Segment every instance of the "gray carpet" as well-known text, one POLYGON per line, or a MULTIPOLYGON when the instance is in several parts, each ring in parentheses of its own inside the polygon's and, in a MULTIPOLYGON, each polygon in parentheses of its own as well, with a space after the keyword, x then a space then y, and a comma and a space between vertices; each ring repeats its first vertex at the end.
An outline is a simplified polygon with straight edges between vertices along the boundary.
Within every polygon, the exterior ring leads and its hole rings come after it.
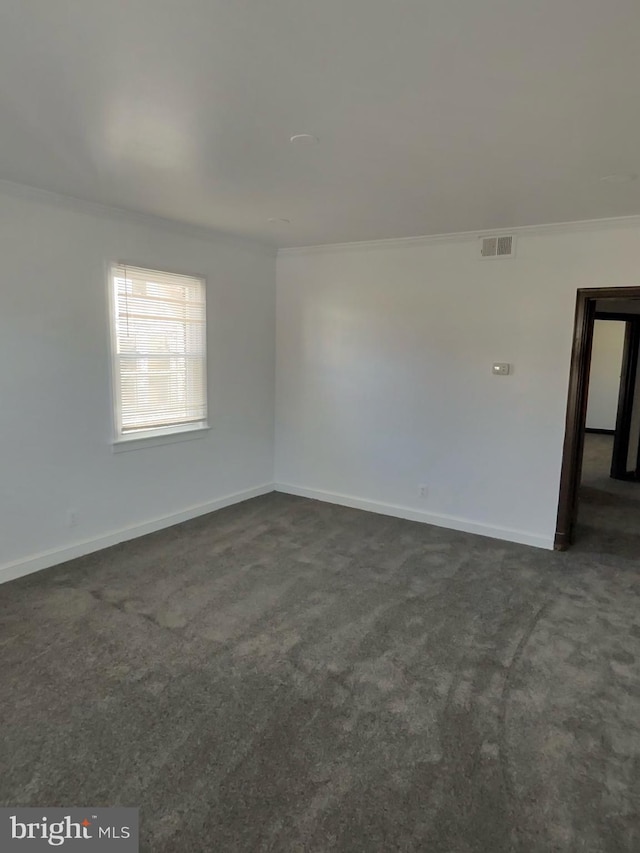
POLYGON ((424 851, 430 853, 640 850, 640 532, 626 524, 613 536, 601 525, 608 514, 592 495, 582 506, 579 542, 568 554, 552 553, 275 493, 0 587, 0 731, 0 802, 12 805, 139 805, 144 852, 234 851, 424 851))
POLYGON ((610 478, 610 470, 614 439, 612 435, 587 433, 585 439, 581 484, 585 488, 592 489, 635 500, 640 500, 640 483, 614 479, 610 478))
POLYGON ((640 483, 611 479, 609 475, 613 445, 613 436, 587 433, 585 440, 578 520, 578 545, 583 549, 630 558, 640 558, 640 483))

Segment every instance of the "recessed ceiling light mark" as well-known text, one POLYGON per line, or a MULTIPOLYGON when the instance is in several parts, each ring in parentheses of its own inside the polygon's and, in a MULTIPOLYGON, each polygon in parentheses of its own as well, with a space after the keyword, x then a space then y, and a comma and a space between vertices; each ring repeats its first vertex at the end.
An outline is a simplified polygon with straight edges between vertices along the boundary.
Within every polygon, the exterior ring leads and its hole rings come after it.
POLYGON ((311 134, 305 133, 299 133, 291 136, 290 139, 290 143, 297 145, 313 145, 319 142, 319 138, 311 134))
POLYGON ((637 180, 638 176, 632 173, 627 174, 614 174, 603 176, 600 180, 605 183, 616 184, 624 184, 633 182, 637 180))

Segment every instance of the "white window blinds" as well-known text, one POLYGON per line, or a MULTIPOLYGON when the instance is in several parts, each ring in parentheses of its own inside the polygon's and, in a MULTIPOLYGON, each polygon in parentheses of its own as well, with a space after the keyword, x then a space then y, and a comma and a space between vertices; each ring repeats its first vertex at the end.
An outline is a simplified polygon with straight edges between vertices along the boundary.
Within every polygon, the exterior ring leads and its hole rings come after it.
POLYGON ((175 431, 206 425, 207 411, 206 386, 206 330, 205 283, 202 279, 123 265, 113 265, 111 273, 114 314, 114 382, 116 390, 116 421, 119 438, 145 431, 175 431))

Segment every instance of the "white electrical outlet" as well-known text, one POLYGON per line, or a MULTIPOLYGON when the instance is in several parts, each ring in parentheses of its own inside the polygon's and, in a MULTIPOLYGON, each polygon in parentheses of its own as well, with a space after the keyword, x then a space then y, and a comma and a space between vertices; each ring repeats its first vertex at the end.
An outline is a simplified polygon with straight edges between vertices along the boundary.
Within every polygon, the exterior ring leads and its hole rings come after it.
POLYGON ((420 497, 424 499, 428 497, 428 486, 426 485, 420 485, 418 488, 418 493, 420 497))
POLYGON ((73 527, 77 525, 79 520, 79 513, 77 509, 69 509, 67 512, 67 527, 73 527))

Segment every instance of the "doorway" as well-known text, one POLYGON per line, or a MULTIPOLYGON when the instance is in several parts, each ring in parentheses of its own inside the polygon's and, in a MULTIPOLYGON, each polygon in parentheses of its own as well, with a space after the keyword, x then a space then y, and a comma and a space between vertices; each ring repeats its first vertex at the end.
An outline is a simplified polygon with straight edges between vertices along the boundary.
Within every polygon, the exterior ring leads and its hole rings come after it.
POLYGON ((615 428, 612 439, 610 477, 619 480, 635 480, 640 474, 640 391, 637 387, 640 377, 637 367, 640 348, 640 287, 579 289, 577 295, 566 420, 566 425, 555 541, 556 550, 564 550, 573 544, 578 513, 579 495, 583 462, 591 364, 596 320, 605 319, 625 322, 625 331, 615 428))

